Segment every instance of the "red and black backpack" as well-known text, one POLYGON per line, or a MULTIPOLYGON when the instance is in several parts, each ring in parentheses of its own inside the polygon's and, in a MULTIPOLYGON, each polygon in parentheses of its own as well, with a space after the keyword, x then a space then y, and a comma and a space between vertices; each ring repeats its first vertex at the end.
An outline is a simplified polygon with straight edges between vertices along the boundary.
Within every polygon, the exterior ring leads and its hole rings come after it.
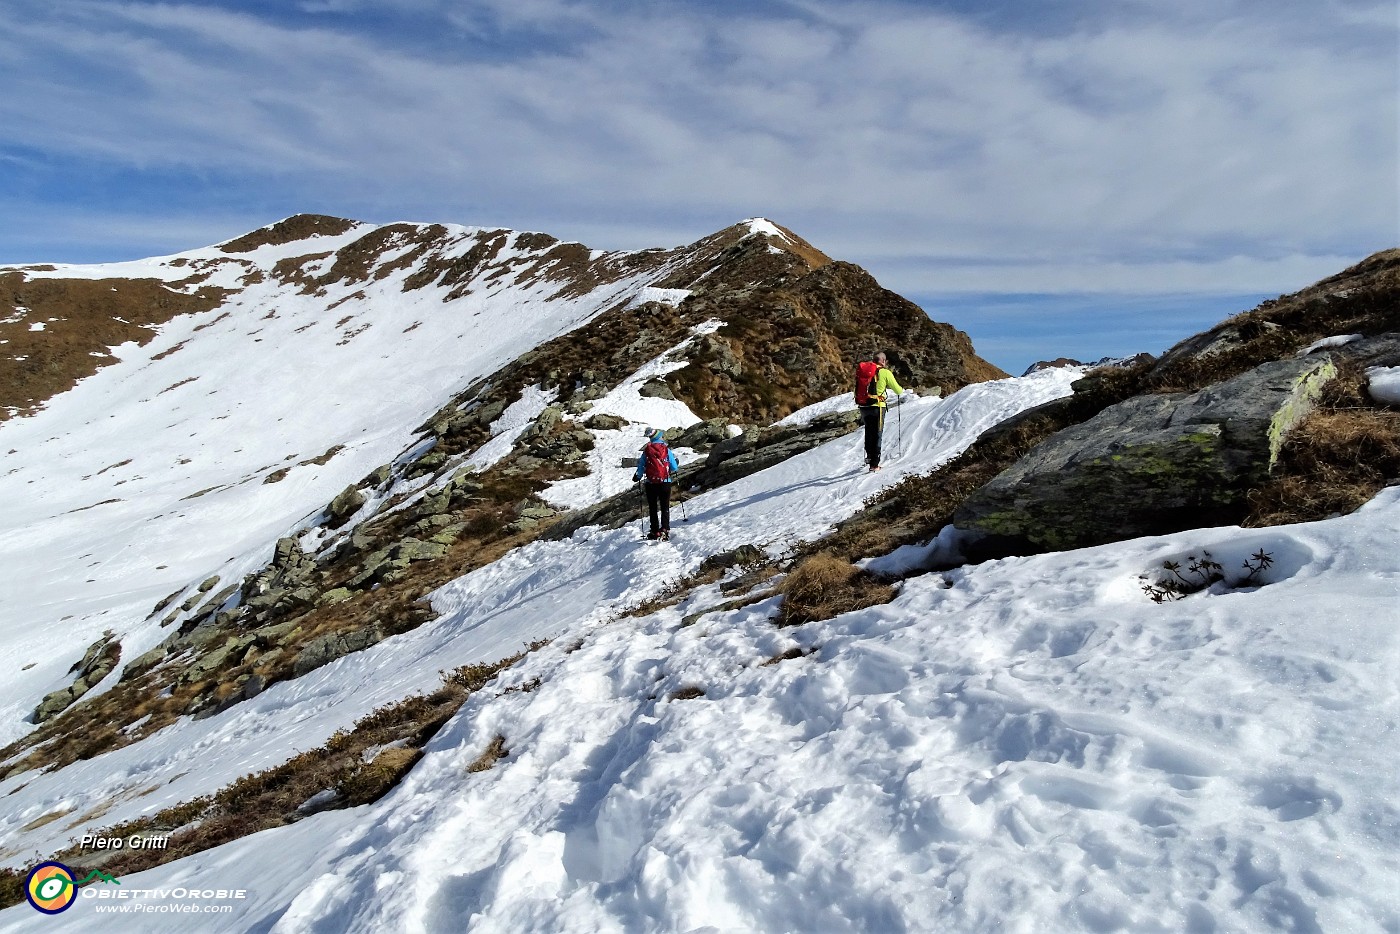
POLYGON ((856 369, 855 392, 855 401, 858 406, 870 405, 875 395, 879 369, 878 364, 872 361, 865 361, 858 364, 856 369))
POLYGON ((650 442, 643 448, 643 453, 645 468, 645 476, 648 482, 666 482, 670 477, 669 448, 664 442, 650 442))

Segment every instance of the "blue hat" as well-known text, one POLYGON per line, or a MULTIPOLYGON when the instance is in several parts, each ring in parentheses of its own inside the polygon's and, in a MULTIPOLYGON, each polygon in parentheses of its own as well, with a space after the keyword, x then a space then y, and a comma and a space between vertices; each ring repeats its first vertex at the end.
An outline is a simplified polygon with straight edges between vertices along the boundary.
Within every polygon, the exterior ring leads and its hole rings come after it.
POLYGON ((654 429, 650 435, 652 442, 662 442, 664 439, 664 429, 654 429))

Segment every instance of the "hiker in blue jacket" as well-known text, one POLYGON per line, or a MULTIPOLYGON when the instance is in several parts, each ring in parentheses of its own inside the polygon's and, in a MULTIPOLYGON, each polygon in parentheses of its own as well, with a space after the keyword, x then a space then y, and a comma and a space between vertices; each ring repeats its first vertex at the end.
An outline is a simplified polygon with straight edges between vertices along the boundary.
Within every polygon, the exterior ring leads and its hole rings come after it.
POLYGON ((650 433, 650 440, 643 448, 633 480, 634 483, 644 480, 651 530, 647 537, 651 540, 669 540, 669 530, 671 485, 679 469, 679 464, 674 454, 664 440, 664 431, 657 429, 650 433))

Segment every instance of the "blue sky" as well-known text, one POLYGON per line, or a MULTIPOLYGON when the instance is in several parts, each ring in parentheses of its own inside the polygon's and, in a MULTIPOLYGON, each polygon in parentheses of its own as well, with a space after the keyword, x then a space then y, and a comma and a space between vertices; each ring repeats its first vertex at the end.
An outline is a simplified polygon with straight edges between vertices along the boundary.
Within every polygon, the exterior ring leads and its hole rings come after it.
POLYGON ((981 354, 1013 372, 1040 358, 1153 352, 1263 298, 1303 286, 1400 240, 1400 184, 1397 180, 1397 12, 1393 0, 1067 0, 1060 2, 833 0, 670 2, 666 0, 263 0, 150 3, 139 0, 8 0, 0 9, 0 262, 94 262, 173 252, 225 239, 296 212, 321 212, 376 222, 435 221, 541 230, 603 249, 681 245, 750 215, 769 216, 971 334, 981 354))

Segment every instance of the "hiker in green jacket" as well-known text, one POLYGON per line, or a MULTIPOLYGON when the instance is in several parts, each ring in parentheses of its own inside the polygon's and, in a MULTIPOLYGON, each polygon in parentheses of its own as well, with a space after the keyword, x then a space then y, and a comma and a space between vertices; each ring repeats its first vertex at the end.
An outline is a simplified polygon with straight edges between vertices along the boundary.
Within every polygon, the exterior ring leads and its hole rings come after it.
POLYGON ((879 351, 872 360, 860 363, 857 369, 856 402, 860 410, 865 430, 865 442, 866 460, 872 473, 880 470, 882 435, 887 391, 892 390, 897 394, 902 394, 906 391, 900 386, 889 369, 886 354, 879 351))

